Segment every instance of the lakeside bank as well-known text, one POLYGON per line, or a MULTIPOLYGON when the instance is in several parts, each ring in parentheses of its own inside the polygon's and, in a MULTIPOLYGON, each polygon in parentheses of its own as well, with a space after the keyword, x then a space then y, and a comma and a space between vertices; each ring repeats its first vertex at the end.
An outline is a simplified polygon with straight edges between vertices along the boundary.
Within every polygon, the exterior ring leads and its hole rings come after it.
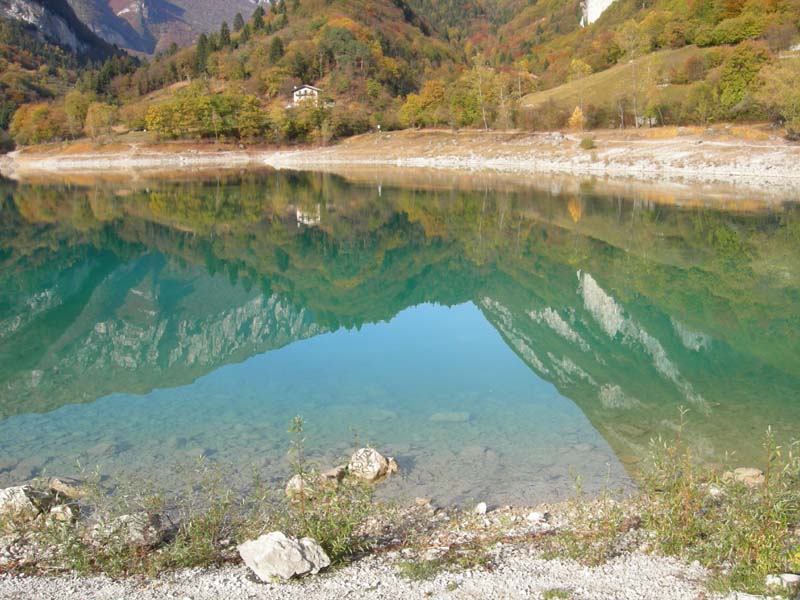
POLYGON ((427 598, 647 600, 795 598, 800 587, 800 533, 797 529, 799 460, 792 452, 780 456, 767 435, 773 472, 744 467, 725 472, 697 466, 678 436, 675 444, 654 445, 652 470, 642 477, 640 492, 628 498, 584 498, 577 487, 574 500, 530 508, 478 504, 469 509, 435 506, 424 497, 407 506, 372 502, 372 489, 386 478, 401 476, 396 462, 368 446, 355 451, 348 464, 326 471, 298 470, 281 491, 282 502, 259 487, 245 500, 233 499, 221 480, 200 490, 207 501, 167 509, 169 504, 141 489, 123 494, 124 504, 109 503, 100 483, 63 478, 40 480, 31 485, 0 490, 0 598, 54 598, 159 600, 169 598, 301 598, 312 600, 343 596, 368 599, 427 598), (737 590, 771 594, 757 597, 737 590))
POLYGON ((28 148, 0 157, 0 172, 3 176, 24 181, 81 174, 96 175, 115 173, 160 173, 179 170, 271 168, 344 172, 380 168, 388 170, 427 169, 478 174, 504 174, 534 182, 545 176, 577 176, 619 185, 632 182, 681 186, 693 185, 692 193, 702 192, 697 186, 710 186, 718 193, 747 196, 755 192, 773 201, 795 199, 800 188, 800 146, 755 128, 721 126, 714 128, 670 128, 582 133, 537 133, 478 131, 412 130, 373 133, 349 138, 336 145, 310 148, 245 148, 174 142, 152 143, 143 138, 132 141, 119 140, 103 147, 84 142, 28 148))

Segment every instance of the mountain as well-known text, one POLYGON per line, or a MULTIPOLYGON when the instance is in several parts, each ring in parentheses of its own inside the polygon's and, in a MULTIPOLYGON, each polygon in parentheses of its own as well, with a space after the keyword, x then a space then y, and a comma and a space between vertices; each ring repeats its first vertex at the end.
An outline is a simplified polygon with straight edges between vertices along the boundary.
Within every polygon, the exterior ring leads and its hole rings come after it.
POLYGON ((95 32, 106 40, 134 52, 148 54, 165 51, 174 43, 181 47, 192 44, 200 33, 218 29, 224 20, 231 24, 237 12, 248 18, 253 11, 259 0, 231 0, 224 2, 212 0, 70 0, 70 4, 81 19, 95 32))
POLYGON ((74 54, 80 59, 102 61, 114 55, 115 49, 109 44, 90 31, 87 27, 76 15, 65 0, 0 0, 0 18, 23 24, 29 35, 33 35, 40 43, 54 44, 74 54))

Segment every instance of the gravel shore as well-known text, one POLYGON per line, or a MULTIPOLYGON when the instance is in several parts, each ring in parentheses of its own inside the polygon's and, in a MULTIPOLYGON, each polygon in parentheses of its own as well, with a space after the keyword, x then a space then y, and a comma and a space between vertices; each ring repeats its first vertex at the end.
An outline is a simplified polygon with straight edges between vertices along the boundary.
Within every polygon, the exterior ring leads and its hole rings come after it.
POLYGON ((494 548, 497 567, 490 571, 482 570, 443 573, 429 581, 410 581, 399 574, 396 565, 397 558, 389 556, 370 556, 349 566, 298 581, 269 584, 257 582, 245 567, 229 567, 213 570, 186 570, 145 581, 133 579, 114 581, 104 577, 79 578, 74 576, 34 577, 0 576, 0 598, 8 600, 59 600, 70 599, 93 600, 218 600, 280 599, 285 600, 375 599, 431 599, 532 600, 543 598, 546 591, 563 589, 571 600, 681 600, 700 599, 711 600, 723 597, 708 593, 703 586, 705 571, 699 567, 686 565, 672 559, 640 554, 631 554, 591 568, 569 560, 543 560, 524 547, 494 548))
POLYGON ((268 166, 273 168, 343 170, 355 167, 389 167, 434 169, 478 173, 505 173, 531 179, 547 175, 565 175, 612 180, 733 186, 741 190, 755 191, 766 197, 795 198, 800 188, 800 146, 759 131, 760 138, 753 140, 730 126, 713 129, 678 129, 592 132, 595 147, 587 149, 580 146, 585 134, 416 130, 366 134, 345 140, 334 146, 297 149, 239 149, 183 144, 126 143, 121 140, 111 149, 90 149, 56 145, 12 153, 0 158, 0 175, 22 180, 71 174, 131 173, 218 168, 248 168, 268 166))

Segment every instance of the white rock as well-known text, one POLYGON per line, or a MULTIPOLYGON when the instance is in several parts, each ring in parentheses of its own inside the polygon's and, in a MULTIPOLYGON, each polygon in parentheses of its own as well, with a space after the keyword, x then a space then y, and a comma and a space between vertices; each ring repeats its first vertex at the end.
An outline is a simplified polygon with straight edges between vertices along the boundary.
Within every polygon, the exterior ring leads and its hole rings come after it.
POLYGON ((766 576, 765 585, 769 588, 781 588, 793 591, 800 589, 800 575, 787 573, 777 575, 771 574, 766 576))
POLYGON ((0 516, 12 516, 29 518, 33 518, 38 515, 40 511, 31 499, 33 491, 29 486, 17 486, 7 488, 0 490, 0 516))
POLYGON ((392 459, 388 459, 372 448, 366 448, 358 449, 352 456, 348 465, 348 469, 351 474, 367 481, 373 481, 397 470, 397 463, 392 459))
POLYGON ((484 502, 479 502, 475 507, 473 512, 478 515, 485 515, 487 512, 487 504, 484 502))
POLYGON ((56 505, 50 509, 49 513, 50 517, 56 521, 65 522, 71 522, 77 519, 76 511, 68 505, 56 505))
POLYGON ((239 553, 244 562, 261 580, 266 582, 275 577, 279 577, 285 580, 310 573, 315 574, 330 565, 330 559, 318 543, 310 538, 303 538, 299 540, 287 536, 278 530, 261 536, 255 540, 249 540, 238 546, 239 553))
POLYGON ((546 520, 546 514, 536 511, 530 513, 526 516, 526 520, 532 523, 536 523, 541 522, 546 520))
POLYGON ((311 493, 310 486, 307 486, 303 478, 300 474, 296 474, 289 479, 285 487, 285 495, 290 499, 311 493))

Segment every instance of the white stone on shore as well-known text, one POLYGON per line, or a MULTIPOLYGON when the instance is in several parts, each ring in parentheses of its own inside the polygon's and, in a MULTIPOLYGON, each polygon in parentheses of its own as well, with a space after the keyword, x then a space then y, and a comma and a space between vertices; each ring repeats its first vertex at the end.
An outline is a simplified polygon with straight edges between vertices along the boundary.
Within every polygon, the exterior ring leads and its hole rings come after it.
POLYGON ((366 447, 358 450, 353 454, 348 465, 348 469, 349 473, 361 479, 368 481, 373 481, 390 474, 397 472, 399 468, 396 462, 393 458, 386 458, 373 448, 366 447))
POLYGON ((541 512, 535 511, 530 513, 526 516, 526 520, 531 523, 536 523, 543 522, 547 520, 547 514, 541 512))
POLYGON ((777 575, 773 574, 766 575, 765 584, 768 588, 779 588, 789 590, 793 592, 800 590, 800 575, 788 573, 787 573, 777 575))
POLYGON ((49 515, 53 520, 61 522, 74 522, 77 518, 77 511, 70 506, 65 504, 60 504, 50 508, 49 515))
POLYGON ((239 554, 244 562, 262 581, 267 582, 276 577, 287 580, 293 577, 317 573, 330 565, 330 559, 320 545, 314 540, 310 538, 295 539, 287 536, 278 530, 261 536, 255 540, 249 540, 238 546, 239 554))
POLYGON ((41 512, 34 502, 32 500, 33 489, 29 486, 16 486, 0 490, 0 516, 31 518, 35 517, 41 512))
POLYGON ((479 502, 475 507, 473 512, 478 515, 485 515, 487 512, 487 504, 484 502, 479 502))
POLYGON ((301 474, 296 474, 289 479, 285 487, 285 495, 290 499, 292 499, 309 494, 312 490, 306 483, 301 474))

